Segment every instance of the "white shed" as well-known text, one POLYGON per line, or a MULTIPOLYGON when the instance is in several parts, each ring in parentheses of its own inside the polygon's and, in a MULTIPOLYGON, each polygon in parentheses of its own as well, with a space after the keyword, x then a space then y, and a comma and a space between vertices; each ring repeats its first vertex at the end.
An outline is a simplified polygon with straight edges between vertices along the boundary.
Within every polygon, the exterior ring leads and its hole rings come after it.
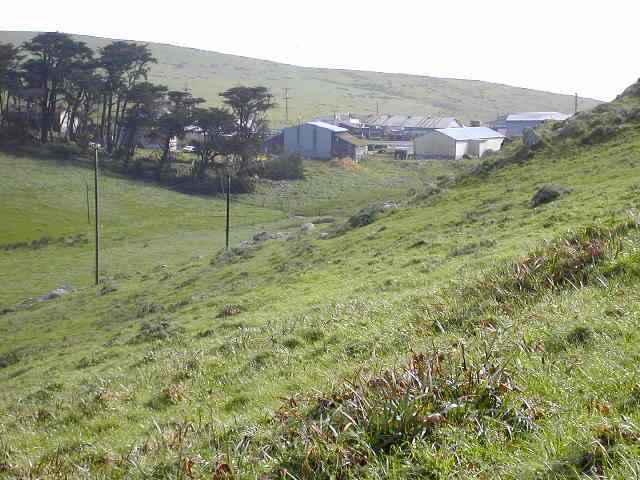
POLYGON ((485 127, 465 127, 461 128, 452 128, 436 129, 414 139, 414 149, 416 158, 431 158, 460 159, 466 155, 472 157, 481 157, 486 151, 499 151, 505 138, 503 134, 485 127))
POLYGON ((284 129, 284 147, 285 153, 289 153, 300 152, 305 158, 322 159, 331 159, 334 155, 334 147, 338 141, 337 134, 349 132, 346 128, 339 127, 320 121, 314 121, 284 129))

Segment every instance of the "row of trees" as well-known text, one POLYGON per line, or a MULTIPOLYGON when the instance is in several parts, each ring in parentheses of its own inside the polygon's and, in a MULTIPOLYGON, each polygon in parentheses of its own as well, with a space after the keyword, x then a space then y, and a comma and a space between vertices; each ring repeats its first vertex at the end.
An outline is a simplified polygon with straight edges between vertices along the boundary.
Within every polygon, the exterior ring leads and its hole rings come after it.
POLYGON ((42 143, 58 140, 83 144, 94 141, 104 145, 107 153, 122 158, 126 166, 133 156, 142 133, 162 139, 163 150, 158 162, 159 171, 168 168, 171 163, 170 143, 173 138, 183 136, 188 125, 198 132, 197 158, 191 172, 194 179, 203 179, 209 169, 232 169, 238 175, 250 175, 267 126, 266 113, 274 106, 271 94, 263 87, 235 87, 221 93, 224 108, 203 108, 204 99, 194 97, 188 91, 171 91, 166 87, 148 81, 149 69, 156 61, 146 45, 115 41, 94 52, 83 42, 75 40, 66 33, 42 33, 18 47, 11 44, 0 44, 0 133, 13 138, 29 138, 42 143))

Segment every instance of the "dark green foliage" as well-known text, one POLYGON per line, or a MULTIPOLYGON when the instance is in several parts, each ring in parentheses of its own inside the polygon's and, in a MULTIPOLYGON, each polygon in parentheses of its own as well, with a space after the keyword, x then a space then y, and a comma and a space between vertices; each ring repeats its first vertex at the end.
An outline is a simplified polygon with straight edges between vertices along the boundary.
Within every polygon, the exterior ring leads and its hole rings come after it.
POLYGON ((16 363, 18 363, 19 359, 19 355, 14 351, 13 351, 3 354, 0 355, 0 368, 5 368, 16 363))
POLYGON ((301 154, 297 153, 292 153, 287 155, 283 155, 276 157, 271 157, 262 164, 262 177, 273 180, 295 180, 304 178, 303 158, 301 154))
POLYGON ((567 334, 566 339, 568 343, 575 345, 583 345, 587 343, 592 339, 593 335, 593 330, 585 326, 578 326, 573 329, 567 334))
POLYGON ((619 130, 614 126, 598 125, 590 131, 583 136, 580 140, 582 144, 588 145, 592 145, 610 140, 616 136, 619 130))
POLYGON ((141 343, 155 341, 163 341, 175 338, 184 333, 184 328, 180 327, 175 327, 170 324, 169 320, 165 319, 161 319, 154 322, 144 322, 141 324, 139 333, 134 336, 131 341, 133 343, 141 343))
POLYGON ((557 185, 550 184, 546 184, 539 188, 535 193, 532 198, 531 202, 533 207, 539 206, 543 204, 550 203, 556 200, 566 193, 571 191, 565 187, 557 185))

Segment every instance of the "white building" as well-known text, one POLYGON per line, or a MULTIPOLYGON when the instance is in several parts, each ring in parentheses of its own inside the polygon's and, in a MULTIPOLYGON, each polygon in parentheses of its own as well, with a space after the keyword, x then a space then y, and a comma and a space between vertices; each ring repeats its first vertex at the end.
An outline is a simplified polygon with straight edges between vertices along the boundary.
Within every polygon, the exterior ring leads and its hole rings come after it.
POLYGON ((486 151, 499 151, 505 138, 503 134, 485 127, 464 127, 458 128, 436 129, 414 139, 414 150, 416 158, 431 158, 460 159, 466 155, 472 157, 481 157, 486 151))
POLYGON ((314 121, 283 129, 284 135, 284 149, 285 153, 289 153, 300 152, 305 158, 318 159, 330 159, 334 157, 335 146, 339 141, 337 135, 343 133, 348 133, 347 129, 319 121, 314 121))

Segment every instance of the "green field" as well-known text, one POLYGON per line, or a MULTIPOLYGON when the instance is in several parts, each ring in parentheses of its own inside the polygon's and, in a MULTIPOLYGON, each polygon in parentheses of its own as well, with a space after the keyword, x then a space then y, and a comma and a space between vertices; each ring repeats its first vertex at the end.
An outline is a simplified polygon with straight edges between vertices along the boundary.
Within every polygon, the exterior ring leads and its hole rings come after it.
MULTIPOLYGON (((0 293, 0 306, 5 306, 63 285, 81 287, 91 283, 94 273, 94 253, 93 172, 88 158, 73 163, 41 160, 0 154, 0 163, 5 187, 0 192, 0 215, 5 225, 0 237, 0 282, 4 287, 0 293), (87 218, 86 185, 90 187, 89 222, 87 218)), ((223 199, 186 195, 160 187, 106 174, 101 177, 102 276, 125 276, 163 264, 174 265, 192 257, 210 256, 224 246, 225 203, 223 199)), ((381 159, 375 156, 352 172, 329 167, 325 162, 305 161, 307 180, 294 182, 261 182, 255 195, 233 197, 230 244, 234 245, 262 231, 294 231, 315 216, 333 216, 341 221, 367 203, 405 197, 410 189, 420 188, 423 182, 434 181, 438 176, 459 171, 463 165, 447 165, 442 162, 394 162, 385 157, 381 159)))
MULTIPOLYGON (((330 115, 334 112, 354 112, 360 114, 373 114, 380 108, 380 113, 455 116, 465 122, 472 120, 490 121, 500 115, 521 111, 552 111, 573 112, 574 97, 473 80, 447 79, 410 75, 300 67, 261 60, 181 47, 151 43, 150 48, 159 63, 151 69, 149 80, 176 89, 189 88, 195 96, 201 96, 212 104, 220 103, 218 93, 236 85, 263 85, 272 90, 279 104, 283 88, 290 88, 289 117, 292 123, 320 115, 330 115)), ((32 32, 0 32, 0 42, 9 42, 19 45, 36 34, 32 32)), ((96 37, 76 36, 95 49, 107 44, 111 40, 96 37)), ((280 107, 271 114, 273 126, 279 127, 285 124, 284 108, 280 107)), ((582 98, 580 109, 593 108, 598 102, 582 98)))
MULTIPOLYGON (((221 217, 205 213, 204 206, 222 204, 116 178, 105 179, 112 209, 121 209, 105 232, 118 231, 127 250, 108 253, 124 274, 95 287, 0 315, 0 477, 15 478, 329 478, 537 479, 636 478, 640 475, 640 395, 638 384, 640 349, 640 181, 640 97, 627 97, 611 108, 577 119, 569 128, 551 126, 542 132, 545 142, 533 153, 524 153, 518 141, 487 161, 480 176, 440 162, 398 164, 388 159, 375 159, 354 171, 335 171, 320 163, 307 164, 308 180, 261 186, 255 194, 237 199, 235 209, 244 213, 246 238, 261 227, 294 231, 310 217, 334 215, 338 224, 323 224, 308 232, 227 253, 212 245, 203 259, 192 256, 207 250, 209 236, 220 244, 221 217), (345 227, 346 216, 362 204, 394 198, 401 207, 380 215, 372 224, 352 229, 345 227), (556 184, 566 193, 549 203, 533 207, 532 195, 544 184, 556 184), (141 254, 147 236, 158 239, 141 254)), ((83 169, 4 156, 1 170, 14 172, 3 179, 2 224, 17 225, 7 239, 37 238, 52 229, 57 236, 81 233, 72 226, 83 222, 83 169), (48 199, 39 203, 35 194, 46 188, 48 199), (68 214, 53 207, 68 204, 68 214)), ((2 275, 11 264, 13 295, 46 285, 33 277, 34 270, 49 268, 45 259, 20 252, 1 253, 2 275)), ((37 252, 72 259, 63 249, 84 248, 89 263, 90 244, 80 247, 47 246, 37 252)), ((49 273, 63 275, 61 264, 49 273)))

